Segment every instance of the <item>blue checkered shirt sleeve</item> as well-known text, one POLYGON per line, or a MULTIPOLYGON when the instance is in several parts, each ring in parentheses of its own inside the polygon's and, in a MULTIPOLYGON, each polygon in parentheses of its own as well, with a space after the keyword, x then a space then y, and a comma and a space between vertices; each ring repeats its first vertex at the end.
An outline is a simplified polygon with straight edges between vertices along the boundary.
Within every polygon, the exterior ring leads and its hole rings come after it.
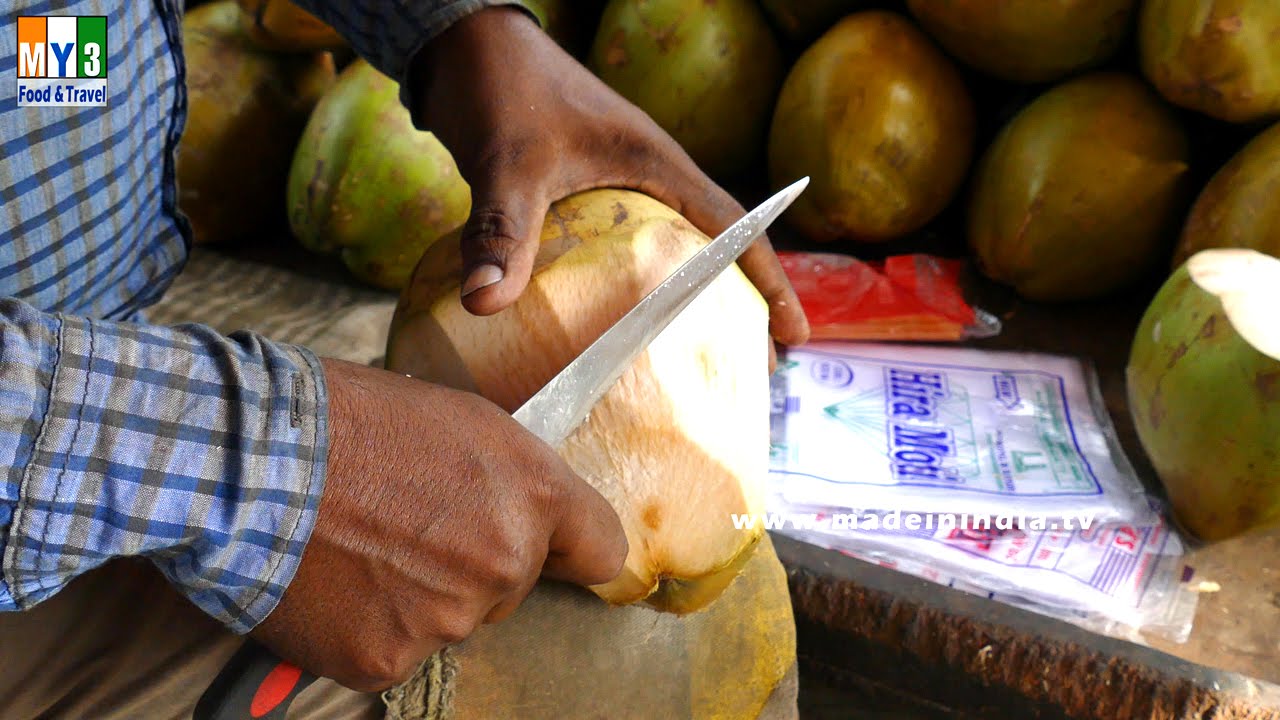
MULTIPOLYGON (((19 107, 11 91, 0 91, 0 321, 0 611, 25 610, 52 596, 78 575, 118 556, 147 556, 194 604, 240 633, 251 629, 275 607, 299 564, 317 515, 328 445, 326 387, 317 359, 308 351, 245 332, 226 337, 200 326, 158 327, 142 323, 142 310, 156 302, 183 266, 190 230, 178 209, 174 162, 186 114, 185 69, 180 43, 181 0, 17 0, 0 6, 0 77, 14 78, 18 50, 14 30, 17 15, 103 16, 107 24, 108 105, 104 108, 19 107)), ((493 0, 303 0, 302 4, 336 27, 363 57, 403 85, 413 54, 450 24, 484 6, 518 4, 493 0)))
POLYGON ((274 607, 295 570, 314 519, 324 479, 326 430, 323 376, 313 355, 300 348, 270 343, 248 332, 224 337, 203 326, 159 327, 48 314, 16 300, 0 300, 0 465, 9 469, 8 486, 21 488, 16 498, 0 503, 0 519, 9 524, 0 607, 28 608, 58 591, 70 578, 117 555, 147 555, 196 604, 238 631, 248 631, 274 607))
POLYGON ((202 326, 162 327, 145 324, 141 311, 158 300, 185 262, 190 233, 176 206, 175 156, 186 113, 185 72, 180 42, 181 0, 142 3, 113 0, 18 0, 0 6, 0 76, 13 82, 18 54, 15 29, 17 15, 103 16, 107 26, 108 106, 97 108, 27 107, 17 105, 15 84, 0 92, 0 313, 0 611, 26 610, 53 595, 78 575, 118 556, 148 556, 193 603, 238 632, 250 630, 274 608, 294 575, 316 519, 328 449, 326 387, 318 362, 311 352, 245 332, 226 337, 202 326))

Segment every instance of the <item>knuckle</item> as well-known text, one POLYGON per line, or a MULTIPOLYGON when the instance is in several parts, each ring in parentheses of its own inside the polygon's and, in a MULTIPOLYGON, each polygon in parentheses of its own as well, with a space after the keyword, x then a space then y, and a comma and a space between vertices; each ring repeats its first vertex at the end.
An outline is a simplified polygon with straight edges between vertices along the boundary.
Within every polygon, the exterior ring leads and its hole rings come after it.
POLYGON ((362 651, 355 664, 356 678, 350 687, 366 692, 380 691, 400 683, 410 678, 418 666, 418 657, 407 644, 393 647, 376 649, 370 648, 362 651))
POLYGON ((519 589, 523 584, 525 580, 525 573, 516 571, 514 563, 504 568, 491 579, 491 584, 495 595, 500 597, 508 595, 519 589))
POLYGON ((508 596, 536 580, 546 558, 546 550, 547 538, 540 535, 541 531, 536 523, 528 522, 510 523, 511 528, 503 539, 504 554, 493 570, 491 587, 495 590, 495 600, 508 596))
POLYGON ((510 245, 517 242, 516 222, 501 208, 476 208, 471 214, 464 228, 461 243, 464 261, 479 259, 503 259, 510 245))
POLYGON ((444 644, 450 645, 462 642, 470 636, 480 624, 478 619, 471 617, 470 613, 454 612, 445 615, 438 619, 436 635, 444 644))
POLYGON ((544 522, 560 516, 565 505, 570 502, 573 496, 564 474, 553 466, 540 469, 530 469, 523 474, 523 489, 525 502, 527 509, 527 517, 536 518, 543 522, 536 525, 530 524, 530 533, 536 527, 546 527, 544 522))
POLYGON ((497 238, 509 240, 514 238, 515 228, 514 220, 503 207, 482 207, 473 210, 469 218, 464 234, 472 242, 497 238))
POLYGON ((565 492, 562 482, 558 481, 556 473, 551 468, 547 468, 542 471, 532 469, 524 474, 526 494, 530 502, 537 508, 544 509, 558 505, 565 492))
POLYGON ((487 599, 497 600, 506 596, 518 589, 527 580, 529 564, 523 556, 529 554, 518 544, 525 538, 517 537, 516 533, 510 533, 499 540, 488 560, 473 571, 479 582, 480 594, 487 599))

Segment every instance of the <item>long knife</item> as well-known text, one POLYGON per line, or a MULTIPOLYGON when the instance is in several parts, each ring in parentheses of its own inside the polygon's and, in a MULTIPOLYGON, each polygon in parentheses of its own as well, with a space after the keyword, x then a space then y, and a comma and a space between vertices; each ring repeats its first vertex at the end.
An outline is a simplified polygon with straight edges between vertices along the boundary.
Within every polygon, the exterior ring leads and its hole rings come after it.
MULTIPOLYGON (((808 185, 807 177, 786 187, 744 216, 686 261, 513 414, 518 422, 548 444, 558 447, 583 421, 595 405, 649 344, 684 308, 726 270, 791 204, 808 185)), ((279 658, 255 641, 249 640, 223 668, 199 700, 193 720, 283 720, 292 701, 317 677, 279 658)))

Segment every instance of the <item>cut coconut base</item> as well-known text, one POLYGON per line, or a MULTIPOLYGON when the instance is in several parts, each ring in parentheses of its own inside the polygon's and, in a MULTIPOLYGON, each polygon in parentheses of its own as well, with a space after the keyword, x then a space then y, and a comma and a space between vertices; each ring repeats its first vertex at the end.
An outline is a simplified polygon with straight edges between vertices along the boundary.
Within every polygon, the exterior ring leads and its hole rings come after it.
MULTIPOLYGON (((610 603, 627 604, 646 599, 657 608, 674 612, 692 612, 712 602, 737 574, 764 530, 734 528, 733 514, 761 513, 769 443, 767 304, 736 266, 712 283, 652 342, 559 450, 566 461, 610 502, 626 531, 631 550, 619 578, 591 589, 610 603)), ((388 347, 388 369, 478 393, 513 412, 708 240, 671 209, 639 193, 600 189, 558 202, 547 217, 533 278, 520 298, 510 309, 490 317, 471 316, 458 301, 458 239, 442 239, 424 257, 397 310, 388 347)))
POLYGON ((1273 359, 1280 361, 1280 259, 1249 249, 1230 248, 1201 251, 1187 260, 1189 277, 1204 291, 1216 296, 1222 304, 1223 311, 1238 334, 1255 349, 1273 359))

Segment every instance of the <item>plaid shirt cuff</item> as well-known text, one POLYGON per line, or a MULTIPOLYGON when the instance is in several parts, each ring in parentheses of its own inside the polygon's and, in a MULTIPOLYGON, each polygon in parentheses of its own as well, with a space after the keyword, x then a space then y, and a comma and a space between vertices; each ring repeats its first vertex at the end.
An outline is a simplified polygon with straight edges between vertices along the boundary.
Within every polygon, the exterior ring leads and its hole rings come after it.
POLYGON ((354 51, 387 76, 400 84, 400 100, 410 112, 418 129, 426 129, 416 110, 408 75, 412 60, 427 43, 456 22, 481 9, 496 6, 514 6, 522 9, 537 22, 537 17, 525 4, 516 0, 360 0, 341 2, 333 0, 296 0, 297 4, 327 22, 348 40, 354 51))
POLYGON ((250 332, 226 337, 198 324, 168 328, 48 315, 16 301, 0 301, 0 421, 0 464, 10 460, 8 481, 0 493, 0 542, 3 546, 4 587, 0 587, 0 607, 27 609, 55 593, 74 577, 116 556, 147 555, 189 600, 237 632, 248 632, 275 607, 295 572, 314 524, 323 484, 328 441, 326 387, 318 360, 304 348, 272 343, 250 332))

